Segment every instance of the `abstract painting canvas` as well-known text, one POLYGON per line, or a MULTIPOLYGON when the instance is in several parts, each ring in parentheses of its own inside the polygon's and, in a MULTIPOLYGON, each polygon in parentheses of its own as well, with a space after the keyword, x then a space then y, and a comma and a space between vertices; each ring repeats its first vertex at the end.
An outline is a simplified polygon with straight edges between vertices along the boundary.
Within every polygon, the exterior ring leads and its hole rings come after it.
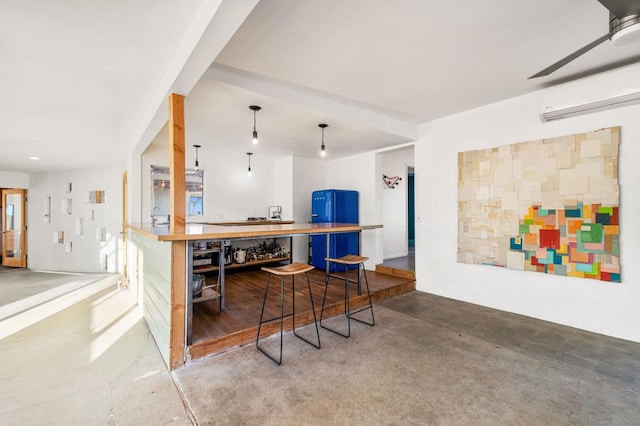
POLYGON ((458 202, 459 218, 458 241, 458 262, 491 265, 550 274, 594 279, 621 283, 619 209, 618 154, 620 139, 620 127, 614 127, 586 133, 509 145, 490 149, 463 152, 458 154, 458 202))

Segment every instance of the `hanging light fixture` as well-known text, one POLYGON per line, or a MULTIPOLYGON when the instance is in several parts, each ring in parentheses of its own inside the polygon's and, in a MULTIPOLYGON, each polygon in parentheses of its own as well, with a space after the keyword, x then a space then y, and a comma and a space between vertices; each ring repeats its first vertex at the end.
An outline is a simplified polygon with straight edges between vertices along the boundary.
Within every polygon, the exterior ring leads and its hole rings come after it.
POLYGON ((248 176, 252 176, 251 161, 251 155, 253 155, 253 153, 249 152, 247 153, 248 157, 248 176))
POLYGON ((256 112, 262 109, 261 108, 261 107, 256 105, 252 105, 248 107, 252 110, 253 110, 254 119, 254 123, 252 137, 253 144, 258 144, 259 140, 258 139, 258 134, 256 128, 256 112))
POLYGON ((196 150, 195 168, 196 171, 199 171, 198 151, 199 148, 201 148, 201 145, 195 144, 193 146, 196 150))
POLYGON ((323 124, 318 124, 318 128, 319 126, 322 130, 322 141, 320 153, 321 156, 326 156, 326 150, 324 140, 324 129, 329 126, 328 125, 328 124, 321 123, 323 124))

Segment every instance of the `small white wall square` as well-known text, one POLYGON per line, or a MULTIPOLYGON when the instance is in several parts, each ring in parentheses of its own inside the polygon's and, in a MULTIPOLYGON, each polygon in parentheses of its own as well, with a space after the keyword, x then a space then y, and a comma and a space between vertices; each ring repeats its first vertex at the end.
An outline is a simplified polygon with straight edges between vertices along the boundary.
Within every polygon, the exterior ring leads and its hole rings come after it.
POLYGON ((79 217, 77 217, 75 221, 75 233, 76 235, 81 236, 84 234, 84 223, 83 218, 79 217))

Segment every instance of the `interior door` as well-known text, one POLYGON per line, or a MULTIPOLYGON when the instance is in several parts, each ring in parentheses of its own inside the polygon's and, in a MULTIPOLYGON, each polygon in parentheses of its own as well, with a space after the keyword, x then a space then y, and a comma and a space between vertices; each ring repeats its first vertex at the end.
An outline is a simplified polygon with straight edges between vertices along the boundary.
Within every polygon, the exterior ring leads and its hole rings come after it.
POLYGON ((26 267, 26 257, 27 253, 26 246, 26 190, 22 189, 6 189, 2 191, 2 211, 4 216, 2 223, 2 265, 9 267, 26 267))

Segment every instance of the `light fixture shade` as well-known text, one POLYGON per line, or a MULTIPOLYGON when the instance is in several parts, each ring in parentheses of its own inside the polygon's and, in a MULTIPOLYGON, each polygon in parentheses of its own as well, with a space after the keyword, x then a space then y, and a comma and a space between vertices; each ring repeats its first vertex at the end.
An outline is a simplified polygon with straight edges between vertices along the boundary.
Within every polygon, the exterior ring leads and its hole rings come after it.
POLYGON ((199 171, 198 151, 199 148, 201 148, 201 145, 197 144, 194 144, 193 147, 194 147, 196 151, 195 166, 195 170, 198 171, 199 171))
POLYGON ((326 156, 326 149, 324 139, 324 130, 327 126, 328 128, 328 124, 322 123, 317 125, 322 129, 322 141, 321 145, 320 154, 322 157, 326 156))
POLYGON ((261 108, 261 107, 256 105, 252 105, 248 107, 253 111, 254 124, 253 127, 252 140, 253 144, 258 144, 259 140, 258 137, 258 133, 256 129, 256 112, 262 109, 261 108))

